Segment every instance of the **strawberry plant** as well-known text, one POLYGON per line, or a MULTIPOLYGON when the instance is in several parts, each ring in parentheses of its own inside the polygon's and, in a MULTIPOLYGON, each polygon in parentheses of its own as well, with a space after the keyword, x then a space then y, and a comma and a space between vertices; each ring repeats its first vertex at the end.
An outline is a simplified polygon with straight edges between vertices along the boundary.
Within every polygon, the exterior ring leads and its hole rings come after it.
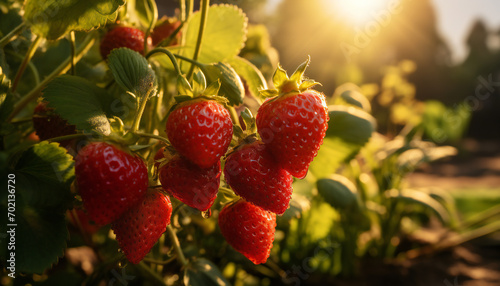
POLYGON ((227 285, 239 279, 259 279, 269 284, 282 282, 284 268, 316 255, 312 243, 327 237, 340 243, 343 251, 336 251, 321 266, 323 272, 337 274, 355 264, 356 252, 369 252, 376 256, 394 255, 393 241, 408 210, 423 214, 434 214, 446 221, 446 210, 437 195, 404 188, 402 177, 418 163, 437 157, 434 148, 407 134, 392 142, 375 135, 375 122, 363 97, 347 90, 342 103, 313 89, 318 83, 304 77, 309 58, 289 76, 279 64, 272 77, 265 78, 262 70, 272 64, 271 48, 259 43, 266 42, 261 28, 252 27, 247 41, 249 26, 245 13, 235 5, 210 5, 209 0, 200 0, 200 11, 193 11, 193 1, 181 1, 176 19, 159 19, 155 1, 68 1, 2 0, 0 6, 0 163, 3 186, 0 199, 1 224, 0 234, 13 233, 8 239, 0 237, 0 264, 5 267, 2 282, 57 285, 67 285, 67 281, 88 285, 112 284, 118 281, 149 285, 227 285), (359 248, 355 241, 370 230, 370 244, 359 248), (415 162, 410 152, 421 152, 415 162), (321 223, 310 222, 319 214, 321 223), (319 227, 321 235, 309 232, 319 227), (85 255, 73 256, 80 249, 85 255), (341 227, 330 225, 335 220, 341 227))

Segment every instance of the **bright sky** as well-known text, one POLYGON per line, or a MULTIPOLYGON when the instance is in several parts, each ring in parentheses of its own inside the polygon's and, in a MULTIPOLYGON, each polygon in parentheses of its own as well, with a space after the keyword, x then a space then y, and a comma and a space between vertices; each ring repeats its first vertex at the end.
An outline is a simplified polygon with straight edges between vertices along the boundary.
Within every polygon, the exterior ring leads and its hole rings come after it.
MULTIPOLYGON (((459 62, 467 55, 465 40, 475 19, 480 18, 484 20, 491 32, 500 31, 500 0, 433 0, 438 18, 438 28, 452 50, 453 54, 453 59, 459 62)), ((269 9, 272 11, 281 0, 269 0, 269 9)), ((348 0, 340 0, 343 1, 350 1, 348 0)))

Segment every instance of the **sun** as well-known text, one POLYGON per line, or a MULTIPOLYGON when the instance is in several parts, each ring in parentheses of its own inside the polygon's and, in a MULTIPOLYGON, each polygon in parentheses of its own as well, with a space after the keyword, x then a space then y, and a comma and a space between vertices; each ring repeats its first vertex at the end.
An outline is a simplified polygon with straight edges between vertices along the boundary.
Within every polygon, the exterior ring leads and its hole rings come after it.
POLYGON ((321 0, 325 6, 326 9, 336 16, 339 17, 353 25, 357 26, 361 26, 365 24, 369 21, 373 19, 380 13, 385 10, 387 10, 390 5, 390 1, 399 1, 397 0, 321 0))

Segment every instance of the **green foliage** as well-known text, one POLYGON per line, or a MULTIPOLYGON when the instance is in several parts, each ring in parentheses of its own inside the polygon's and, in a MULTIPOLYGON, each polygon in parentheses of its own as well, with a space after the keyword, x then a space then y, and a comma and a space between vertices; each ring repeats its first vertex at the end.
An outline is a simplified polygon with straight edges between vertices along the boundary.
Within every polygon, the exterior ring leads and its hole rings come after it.
POLYGON ((310 166, 310 170, 316 178, 322 178, 327 177, 345 162, 352 158, 368 141, 375 129, 375 121, 372 116, 362 110, 341 106, 329 106, 329 118, 330 116, 329 126, 323 144, 320 149, 317 157, 310 166))
POLYGON ((356 188, 354 184, 345 177, 339 175, 335 175, 330 179, 321 179, 317 181, 317 186, 319 194, 323 197, 325 201, 331 205, 331 206, 340 210, 347 210, 351 208, 357 204, 356 188))
POLYGON ((105 1, 96 0, 84 1, 73 0, 61 1, 52 0, 47 1, 27 0, 24 8, 25 14, 25 18, 31 25, 33 33, 51 40, 55 40, 60 38, 70 31, 89 31, 100 27, 115 21, 117 16, 117 11, 125 2, 121 0, 105 1))
POLYGON ((426 136, 434 142, 441 144, 447 142, 454 144, 456 144, 463 136, 468 127, 470 121, 471 113, 470 107, 463 103, 458 105, 453 108, 446 107, 444 104, 438 101, 427 101, 425 104, 425 110, 423 114, 422 125, 426 136))
POLYGON ((260 90, 264 90, 267 89, 267 84, 262 74, 252 63, 245 59, 240 57, 236 57, 229 60, 229 64, 233 67, 236 72, 241 78, 245 80, 245 84, 248 86, 248 90, 251 95, 255 98, 259 100, 260 90))
POLYGON ((203 70, 205 71, 207 78, 210 82, 214 82, 218 80, 221 82, 219 93, 222 96, 226 97, 232 105, 238 105, 243 103, 243 98, 245 94, 245 90, 242 82, 240 78, 236 72, 232 67, 227 64, 221 63, 210 65, 206 65, 203 70))
MULTIPOLYGON (((247 18, 243 11, 232 5, 215 5, 210 7, 208 11, 207 22, 204 32, 201 51, 198 60, 201 63, 207 64, 221 62, 232 59, 237 56, 240 51, 243 47, 246 37, 247 18)), ((198 38, 201 16, 201 12, 195 12, 187 24, 186 42, 185 45, 186 53, 191 58, 198 38)))
POLYGON ((72 199, 72 195, 68 192, 70 184, 74 178, 73 158, 68 154, 64 148, 59 147, 57 143, 49 143, 45 141, 35 145, 22 153, 15 166, 18 190, 20 190, 25 198, 26 203, 32 206, 39 207, 67 207, 72 199))
POLYGON ((87 132, 95 132, 106 135, 110 135, 110 124, 103 109, 101 101, 108 97, 106 90, 100 88, 83 78, 75 76, 65 75, 61 75, 50 82, 44 90, 44 98, 49 102, 48 106, 54 108, 57 113, 71 124, 75 125, 78 129, 87 132))
POLYGON ((215 264, 206 259, 200 258, 192 261, 187 265, 184 271, 184 284, 189 286, 220 285, 230 285, 230 283, 225 279, 220 271, 215 264))
MULTIPOLYGON (((73 199, 69 189, 74 177, 73 161, 71 156, 67 154, 65 149, 60 147, 55 143, 41 142, 24 151, 17 159, 9 173, 15 174, 15 179, 9 183, 15 186, 15 200, 7 201, 7 197, 0 199, 0 209, 3 217, 7 218, 7 207, 15 206, 15 238, 16 268, 18 272, 35 273, 40 274, 54 263, 63 255, 68 235, 64 213, 71 204, 73 199)), ((3 262, 7 259, 7 241, 3 240, 1 244, 0 256, 3 262)), ((13 226, 2 223, 0 230, 3 234, 13 226)))
POLYGON ((152 92, 154 93, 149 96, 154 96, 157 86, 155 74, 149 65, 146 59, 138 53, 127 48, 120 48, 112 51, 111 52, 108 58, 109 63, 109 67, 116 81, 120 87, 138 97, 145 96, 152 92))

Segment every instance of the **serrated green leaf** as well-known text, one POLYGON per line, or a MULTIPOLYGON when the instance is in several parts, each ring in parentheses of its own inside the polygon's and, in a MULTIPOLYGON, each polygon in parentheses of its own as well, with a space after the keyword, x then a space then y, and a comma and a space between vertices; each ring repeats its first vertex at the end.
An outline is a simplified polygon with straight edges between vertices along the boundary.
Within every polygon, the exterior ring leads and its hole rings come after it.
POLYGON ((248 92, 256 99, 260 102, 266 99, 261 97, 260 90, 267 90, 267 83, 264 77, 258 68, 253 65, 252 63, 245 59, 240 57, 236 57, 227 61, 234 69, 237 73, 245 82, 248 88, 248 92))
POLYGON ((328 123, 328 129, 323 144, 320 149, 317 156, 313 161, 309 169, 317 179, 328 177, 331 174, 344 162, 356 155, 359 151, 368 141, 375 129, 375 119, 369 114, 361 110, 352 107, 340 106, 329 106, 329 115, 330 119, 328 123))
POLYGON ((117 16, 117 10, 126 2, 122 0, 112 0, 108 1, 94 0, 83 1, 77 0, 63 0, 65 1, 51 0, 42 1, 34 0, 26 0, 24 8, 24 17, 30 23, 31 29, 34 33, 50 40, 55 40, 63 36, 70 31, 74 30, 79 31, 89 31, 100 27, 115 21, 117 16))
MULTIPOLYGON (((41 274, 53 264, 57 262, 59 257, 63 256, 68 236, 64 212, 54 212, 50 209, 38 208, 34 208, 24 204, 22 197, 16 195, 16 212, 15 221, 17 226, 14 227, 15 235, 15 260, 16 278, 21 273, 34 273, 41 274)), ((0 247, 2 248, 0 254, 3 265, 8 257, 10 257, 10 251, 7 250, 7 240, 1 239, 0 247)), ((0 225, 0 230, 3 235, 13 228, 2 222, 0 225)), ((6 218, 6 205, 0 206, 0 214, 6 218)))
POLYGON ((334 175, 329 179, 321 179, 317 181, 317 185, 318 193, 323 197, 325 201, 333 207, 339 209, 347 209, 352 207, 356 204, 357 200, 356 194, 357 192, 355 185, 343 176, 339 175, 334 175))
MULTIPOLYGON (((248 20, 245 14, 235 5, 212 5, 208 10, 207 21, 203 36, 200 54, 197 61, 206 64, 221 62, 231 59, 237 56, 244 45, 246 39, 247 25, 248 20)), ((192 58, 198 37, 201 17, 201 12, 195 12, 187 24, 185 48, 187 56, 192 58)), ((189 64, 183 67, 189 67, 189 64)))
POLYGON ((206 65, 203 69, 209 82, 213 82, 219 80, 221 81, 221 86, 219 91, 219 95, 227 98, 231 105, 238 105, 243 103, 243 98, 245 93, 243 84, 240 78, 234 69, 230 65, 223 63, 216 63, 218 64, 206 65))
POLYGON ((73 159, 64 148, 60 147, 58 143, 50 143, 44 141, 33 146, 22 153, 15 166, 17 187, 25 198, 26 203, 32 206, 43 207, 64 207, 69 205, 73 199, 70 190, 70 185, 74 177, 74 163, 73 159))
POLYGON ((444 224, 448 224, 449 220, 449 216, 448 213, 441 203, 426 193, 421 191, 410 189, 400 190, 393 189, 386 192, 387 197, 400 202, 407 204, 415 204, 420 205, 432 211, 444 224))
POLYGON ((189 263, 184 271, 184 285, 189 286, 206 286, 215 285, 219 286, 226 285, 231 285, 224 277, 220 271, 215 264, 206 259, 202 258, 198 258, 193 260, 189 263))
POLYGON ((61 75, 52 80, 43 91, 43 97, 49 102, 48 106, 55 109, 55 112, 65 119, 71 124, 76 126, 76 128, 85 132, 95 132, 106 135, 109 135, 111 131, 109 122, 103 110, 101 100, 109 97, 108 93, 103 89, 98 87, 90 81, 80 77, 68 75, 61 75))
MULTIPOLYGON (((112 50, 108 58, 110 71, 111 70, 116 81, 122 88, 140 97, 146 96, 148 94, 152 91, 156 90, 157 84, 155 73, 151 68, 145 58, 137 52, 127 48, 121 48, 112 50)), ((154 94, 150 94, 151 97, 154 94)))

